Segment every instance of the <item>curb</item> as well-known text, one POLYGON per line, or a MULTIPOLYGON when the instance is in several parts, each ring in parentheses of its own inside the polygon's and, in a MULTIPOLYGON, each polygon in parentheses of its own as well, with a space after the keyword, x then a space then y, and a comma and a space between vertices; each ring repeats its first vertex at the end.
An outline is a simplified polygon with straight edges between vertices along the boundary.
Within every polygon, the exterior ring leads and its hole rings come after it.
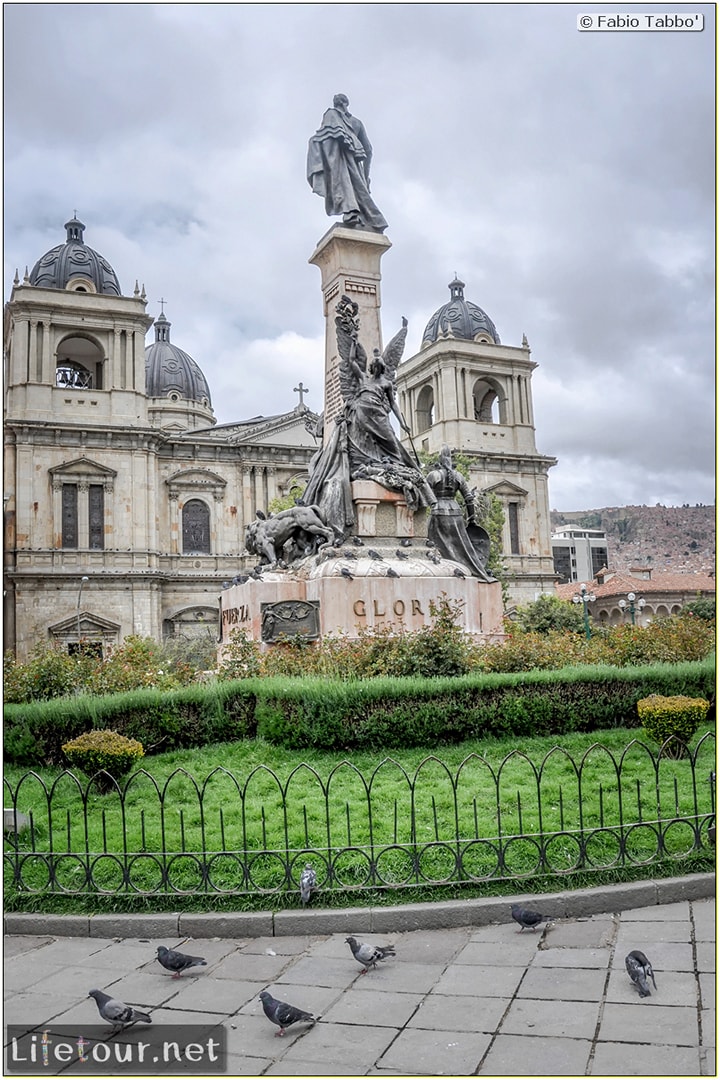
MULTIPOLYGON (((539 902, 538 894, 517 894, 501 897, 422 903, 386 908, 353 908, 251 913, 182 913, 67 915, 23 913, 6 913, 4 918, 5 935, 32 935, 104 938, 248 938, 264 936, 325 935, 340 933, 385 933, 443 929, 466 926, 479 926, 508 921, 508 905, 514 902, 539 902)), ((715 896, 715 873, 702 873, 680 877, 596 887, 576 891, 542 894, 542 909, 559 918, 575 918, 690 900, 706 899, 715 896)))

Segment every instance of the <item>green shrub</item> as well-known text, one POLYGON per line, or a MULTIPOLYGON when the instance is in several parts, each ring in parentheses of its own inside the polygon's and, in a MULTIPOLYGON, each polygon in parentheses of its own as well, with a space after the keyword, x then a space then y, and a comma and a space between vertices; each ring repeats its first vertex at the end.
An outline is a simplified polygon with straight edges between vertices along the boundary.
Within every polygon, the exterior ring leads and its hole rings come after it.
POLYGON ((684 611, 691 614, 708 621, 714 621, 716 617, 716 602, 715 597, 706 597, 698 596, 697 598, 686 605, 684 611))
POLYGON ((482 736, 551 734, 638 725, 637 701, 652 694, 715 698, 715 666, 712 658, 699 662, 619 668, 611 666, 571 666, 563 670, 484 674, 476 672, 461 677, 340 679, 323 672, 312 678, 277 677, 208 682, 173 691, 137 690, 118 695, 88 696, 5 707, 5 756, 11 764, 60 764, 63 744, 80 730, 109 728, 142 741, 147 753, 260 736, 287 747, 359 748, 429 746, 482 736))
POLYGON ((144 749, 141 742, 127 738, 112 730, 95 730, 84 733, 64 744, 62 749, 71 767, 78 768, 90 777, 103 771, 110 776, 98 776, 96 781, 100 790, 110 790, 113 786, 110 778, 118 780, 128 773, 136 762, 144 756, 144 749))
POLYGON ((666 697, 658 694, 653 694, 637 702, 637 710, 642 726, 652 738, 662 746, 669 740, 668 745, 664 746, 663 752, 669 757, 682 757, 693 734, 705 719, 711 703, 703 698, 693 698, 683 695, 678 695, 666 697))
POLYGON ((584 630, 583 612, 578 609, 583 606, 570 604, 556 596, 549 594, 543 594, 535 601, 518 608, 514 624, 523 632, 535 632, 545 634, 552 630, 583 634, 584 630))
POLYGON ((234 680, 253 677, 259 674, 261 669, 261 654, 259 646, 248 634, 244 629, 236 628, 230 632, 228 643, 223 648, 222 659, 218 666, 218 678, 234 680))

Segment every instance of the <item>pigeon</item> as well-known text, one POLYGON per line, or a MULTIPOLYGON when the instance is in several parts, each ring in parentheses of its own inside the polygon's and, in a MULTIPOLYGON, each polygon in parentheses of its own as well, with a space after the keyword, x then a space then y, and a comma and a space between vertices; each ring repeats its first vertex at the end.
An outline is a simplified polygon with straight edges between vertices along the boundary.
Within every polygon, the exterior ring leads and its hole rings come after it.
POLYGON ((373 549, 368 549, 367 555, 371 558, 377 560, 383 560, 383 556, 373 549))
POLYGON ((454 576, 464 579, 467 575, 458 567, 454 567, 453 572, 454 576))
POLYGON ((354 937, 350 936, 344 940, 350 945, 353 956, 360 964, 365 965, 361 974, 365 974, 370 967, 376 967, 378 961, 383 961, 389 956, 395 956, 395 948, 393 945, 387 946, 377 946, 359 942, 354 937))
POLYGON ((401 547, 412 547, 412 541, 409 537, 405 537, 400 539, 400 543, 401 547))
POLYGON ((311 893, 317 889, 317 878, 315 870, 310 863, 306 863, 300 878, 300 894, 303 905, 307 904, 311 898, 311 893))
POLYGON ((388 567, 386 572, 386 576, 390 577, 397 578, 400 576, 392 567, 388 567))
POLYGON ((264 1013, 270 1021, 278 1026, 280 1030, 276 1032, 276 1036, 284 1036, 286 1028, 297 1022, 308 1022, 313 1025, 317 1020, 309 1013, 301 1010, 290 1004, 274 999, 268 991, 264 991, 259 995, 263 1006, 264 1013))
POLYGON ((340 575, 349 580, 354 580, 353 574, 346 568, 344 567, 340 569, 340 575))
POLYGON ((430 548, 434 548, 435 546, 434 542, 429 538, 425 540, 425 545, 430 548))
POLYGON ((352 539, 352 543, 357 546, 364 546, 364 542, 361 538, 357 536, 353 536, 352 539))
POLYGON ((93 997, 96 1002, 100 1016, 105 1020, 111 1023, 115 1032, 120 1030, 139 1021, 149 1024, 153 1023, 150 1016, 97 989, 88 991, 88 996, 93 997))
POLYGON ((650 996, 650 990, 647 981, 648 978, 652 979, 653 985, 657 991, 657 988, 653 968, 644 953, 638 950, 633 950, 626 956, 625 961, 626 969, 630 978, 636 985, 641 997, 650 996))
POLYGON ((534 931, 536 926, 542 922, 547 922, 551 917, 529 909, 526 909, 514 903, 511 907, 511 914, 513 919, 520 924, 520 933, 526 928, 530 928, 534 931))
POLYGON ((173 972, 173 978, 179 978, 182 972, 189 968, 199 966, 207 966, 207 961, 203 958, 186 954, 160 945, 157 949, 157 959, 162 966, 167 970, 173 972))
POLYGON ((350 550, 343 550, 342 555, 343 558, 349 560, 357 560, 357 555, 354 551, 350 550))
POLYGON ((427 554, 428 559, 432 562, 437 565, 441 562, 440 558, 431 551, 430 550, 427 554))
POLYGON ((398 548, 395 553, 396 557, 401 560, 405 560, 409 558, 407 553, 398 548))

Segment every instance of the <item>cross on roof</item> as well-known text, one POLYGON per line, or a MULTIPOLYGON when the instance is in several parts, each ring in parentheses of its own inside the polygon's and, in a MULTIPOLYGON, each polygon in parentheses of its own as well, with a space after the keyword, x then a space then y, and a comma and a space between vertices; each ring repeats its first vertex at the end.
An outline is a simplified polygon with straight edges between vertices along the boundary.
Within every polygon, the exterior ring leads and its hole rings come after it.
POLYGON ((297 392, 299 395, 299 403, 302 407, 304 400, 304 394, 308 393, 309 389, 304 387, 302 381, 300 381, 297 387, 295 387, 293 392, 297 392))
POLYGON ((168 302, 163 298, 159 298, 161 299, 158 301, 161 305, 161 316, 164 316, 164 303, 168 302))

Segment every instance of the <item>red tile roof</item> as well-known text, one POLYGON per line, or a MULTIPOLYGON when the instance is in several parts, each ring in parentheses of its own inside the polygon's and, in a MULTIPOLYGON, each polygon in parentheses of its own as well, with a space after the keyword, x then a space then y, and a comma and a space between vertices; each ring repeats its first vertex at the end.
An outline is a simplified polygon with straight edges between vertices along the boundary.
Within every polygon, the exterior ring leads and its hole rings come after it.
MULTIPOLYGON (((684 594, 705 593, 715 594, 717 584, 715 578, 700 572, 692 573, 664 572, 653 570, 651 579, 645 579, 622 572, 614 573, 610 579, 601 584, 594 581, 587 582, 588 590, 593 592, 597 598, 626 596, 628 592, 634 592, 638 597, 653 594, 680 593, 684 594)), ((573 582, 566 584, 555 584, 556 592, 559 598, 569 600, 579 592, 579 582, 573 582)))

